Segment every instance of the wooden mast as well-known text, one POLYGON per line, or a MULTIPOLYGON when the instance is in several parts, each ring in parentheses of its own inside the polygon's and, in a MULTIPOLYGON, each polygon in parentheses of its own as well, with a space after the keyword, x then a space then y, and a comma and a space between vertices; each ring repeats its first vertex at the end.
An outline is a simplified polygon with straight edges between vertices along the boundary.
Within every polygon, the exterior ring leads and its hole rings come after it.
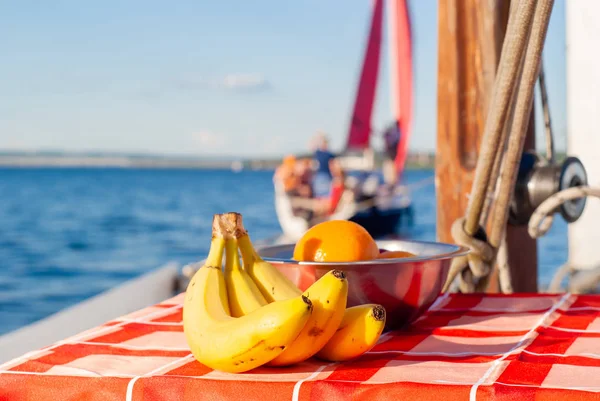
MULTIPOLYGON (((451 225, 458 218, 464 215, 472 185, 488 107, 506 28, 510 6, 510 0, 489 1, 473 0, 438 0, 438 106, 436 163, 437 239, 444 242, 454 242, 450 234, 451 225)), ((537 242, 528 236, 526 228, 509 226, 507 230, 509 255, 514 292, 537 291, 537 242)), ((534 148, 533 122, 531 118, 529 137, 524 149, 534 148)), ((489 288, 490 292, 498 292, 497 274, 494 274, 489 288)))

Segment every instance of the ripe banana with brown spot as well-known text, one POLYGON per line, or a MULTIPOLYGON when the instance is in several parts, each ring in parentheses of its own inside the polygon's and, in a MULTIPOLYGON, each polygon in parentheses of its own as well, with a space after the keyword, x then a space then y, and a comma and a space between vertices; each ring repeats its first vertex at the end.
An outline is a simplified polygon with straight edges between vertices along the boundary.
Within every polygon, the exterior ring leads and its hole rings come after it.
POLYGON ((301 362, 315 355, 330 339, 334 335, 342 320, 346 306, 348 290, 348 283, 344 272, 337 270, 331 270, 324 275, 302 294, 311 300, 313 307, 313 313, 297 338, 278 356, 268 363, 269 366, 286 366, 301 362))
POLYGON ((284 301, 270 303, 242 317, 236 318, 230 316, 225 279, 221 269, 225 240, 221 235, 218 219, 216 215, 213 224, 213 237, 209 254, 204 266, 198 269, 191 280, 185 294, 183 310, 183 321, 185 337, 196 360, 211 368, 233 373, 247 371, 263 365, 280 355, 298 336, 306 324, 312 313, 312 303, 307 297, 300 295, 284 301))
POLYGON ((385 310, 381 305, 373 304, 365 304, 346 309, 344 316, 337 331, 325 345, 316 355, 318 358, 334 362, 341 362, 356 358, 373 348, 377 342, 384 328, 386 320, 386 314, 385 310))
MULTIPOLYGON (((341 361, 356 358, 371 349, 377 342, 384 328, 386 320, 386 311, 381 305, 371 304, 365 304, 346 309, 337 330, 316 355, 322 359, 333 361, 341 361)), ((248 234, 239 237, 239 244, 245 269, 256 283, 267 301, 272 302, 290 298, 301 294, 301 290, 296 287, 289 279, 274 266, 260 257, 254 248, 248 234)), ((313 299, 310 289, 306 292, 313 299)), ((269 364, 276 364, 278 361, 273 361, 269 364)))

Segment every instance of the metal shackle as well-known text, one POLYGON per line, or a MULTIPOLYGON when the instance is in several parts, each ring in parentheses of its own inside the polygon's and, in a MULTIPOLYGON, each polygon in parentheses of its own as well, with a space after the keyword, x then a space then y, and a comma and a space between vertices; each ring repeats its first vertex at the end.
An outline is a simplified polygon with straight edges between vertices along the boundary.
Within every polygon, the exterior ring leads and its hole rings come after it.
MULTIPOLYGON (((533 152, 525 152, 521 160, 514 195, 511 204, 509 215, 509 223, 513 225, 523 225, 527 224, 532 214, 539 205, 551 196, 565 189, 580 186, 586 186, 588 183, 586 170, 578 158, 569 156, 560 162, 550 163, 544 158, 533 152)), ((576 221, 583 213, 586 202, 585 197, 563 203, 555 212, 559 212, 568 223, 576 221)))

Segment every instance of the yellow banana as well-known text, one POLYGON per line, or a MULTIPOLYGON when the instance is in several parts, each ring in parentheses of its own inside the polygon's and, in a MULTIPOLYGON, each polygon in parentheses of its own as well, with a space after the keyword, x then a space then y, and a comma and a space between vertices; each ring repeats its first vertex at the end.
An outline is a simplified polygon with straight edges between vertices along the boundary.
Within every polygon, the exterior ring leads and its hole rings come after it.
POLYGON ((303 292, 290 280, 278 270, 270 263, 263 260, 256 252, 247 233, 239 237, 238 241, 244 265, 244 269, 254 281, 264 297, 269 302, 287 299, 298 296, 303 292))
POLYGON ((348 283, 344 272, 337 270, 330 270, 303 293, 311 300, 313 307, 313 313, 296 339, 279 355, 267 364, 270 366, 285 366, 301 362, 313 356, 326 344, 335 333, 341 322, 345 312, 348 290, 348 283))
MULTIPOLYGON (((349 308, 344 311, 343 318, 336 331, 316 355, 322 359, 333 361, 342 361, 357 357, 368 351, 375 345, 381 334, 385 325, 386 317, 385 309, 381 305, 366 304, 349 308)), ((256 252, 247 233, 239 237, 238 241, 245 269, 255 282, 268 302, 288 299, 298 295, 302 292, 291 281, 269 262, 263 260, 256 252)), ((315 305, 314 311, 305 328, 310 327, 319 310, 314 294, 309 287, 305 294, 310 296, 315 305)), ((269 363, 269 365, 284 364, 285 353, 290 353, 295 347, 297 339, 288 349, 277 358, 269 363)), ((304 333, 300 333, 300 339, 304 333)))
POLYGON ((254 282, 247 273, 241 267, 238 254, 238 240, 234 238, 226 240, 225 250, 226 258, 224 273, 230 310, 233 317, 240 317, 246 315, 259 308, 267 304, 267 302, 254 282))
POLYGON ((214 235, 213 228, 213 238, 208 257, 204 266, 197 270, 187 288, 184 301, 183 314, 184 332, 188 343, 195 358, 201 363, 211 368, 233 373, 247 371, 265 364, 281 354, 298 336, 311 316, 312 304, 306 296, 298 296, 285 301, 270 303, 242 317, 236 318, 230 317, 224 276, 221 270, 223 252, 225 245, 224 239, 214 235))
POLYGON ((377 342, 384 328, 386 320, 386 314, 385 310, 381 305, 371 304, 367 304, 347 308, 337 331, 325 345, 316 355, 318 358, 334 362, 346 361, 358 357, 371 349, 377 342))

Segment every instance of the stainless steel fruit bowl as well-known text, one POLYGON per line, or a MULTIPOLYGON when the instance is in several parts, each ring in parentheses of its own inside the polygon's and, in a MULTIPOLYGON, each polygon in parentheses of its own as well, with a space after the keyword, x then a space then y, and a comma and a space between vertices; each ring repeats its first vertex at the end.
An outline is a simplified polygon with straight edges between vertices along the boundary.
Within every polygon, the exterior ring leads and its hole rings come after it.
POLYGON ((299 262, 292 259, 294 244, 286 244, 264 247, 258 250, 260 255, 275 266, 298 286, 303 291, 329 270, 336 269, 346 272, 349 284, 348 306, 370 303, 376 303, 384 306, 387 313, 386 330, 399 328, 411 322, 429 307, 440 293, 448 272, 451 259, 468 253, 468 249, 460 246, 442 243, 398 240, 382 240, 377 242, 380 249, 408 251, 418 256, 408 258, 380 259, 370 261, 329 263, 319 262, 299 262))

